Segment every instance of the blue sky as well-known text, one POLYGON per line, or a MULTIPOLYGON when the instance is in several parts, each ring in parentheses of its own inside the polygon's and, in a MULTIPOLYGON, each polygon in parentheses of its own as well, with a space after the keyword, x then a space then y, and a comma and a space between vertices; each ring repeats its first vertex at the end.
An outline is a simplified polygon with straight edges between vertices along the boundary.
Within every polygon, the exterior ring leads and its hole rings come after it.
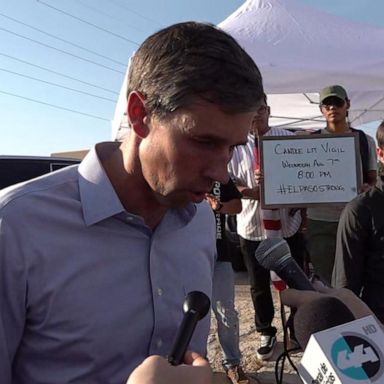
MULTIPOLYGON (((90 148, 95 142, 109 140, 111 136, 111 120, 113 116, 117 94, 120 90, 128 59, 137 46, 149 35, 164 26, 184 20, 194 20, 220 23, 242 4, 243 0, 147 0, 136 2, 125 0, 0 0, 0 133, 0 155, 48 155, 52 153, 90 148)), ((384 2, 369 0, 299 0, 315 7, 346 18, 384 27, 384 2)), ((375 124, 368 127, 369 132, 374 132, 375 124)))

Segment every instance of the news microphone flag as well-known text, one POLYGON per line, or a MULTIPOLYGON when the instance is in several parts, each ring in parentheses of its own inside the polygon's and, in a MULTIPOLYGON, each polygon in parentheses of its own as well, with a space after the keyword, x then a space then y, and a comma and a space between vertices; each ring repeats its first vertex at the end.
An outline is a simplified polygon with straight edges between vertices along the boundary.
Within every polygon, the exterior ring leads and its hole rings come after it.
POLYGON ((303 383, 308 384, 369 384, 373 383, 380 384, 384 383, 384 334, 383 330, 377 321, 373 316, 369 316, 322 331, 313 334, 310 339, 304 353, 298 370, 303 383))

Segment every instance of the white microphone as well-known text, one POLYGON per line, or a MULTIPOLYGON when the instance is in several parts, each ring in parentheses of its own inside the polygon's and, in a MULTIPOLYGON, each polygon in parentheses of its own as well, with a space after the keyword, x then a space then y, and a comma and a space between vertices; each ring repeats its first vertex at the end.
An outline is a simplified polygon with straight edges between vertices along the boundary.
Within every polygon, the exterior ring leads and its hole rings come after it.
POLYGON ((322 301, 316 300, 308 305, 301 306, 295 316, 295 326, 296 336, 301 346, 305 350, 298 370, 303 383, 308 384, 353 384, 384 383, 384 333, 379 323, 373 315, 343 323, 343 319, 349 320, 354 317, 347 307, 338 299, 331 297, 323 297, 322 301), (316 331, 320 328, 325 330, 316 331), (333 326, 338 323, 342 324, 333 326))

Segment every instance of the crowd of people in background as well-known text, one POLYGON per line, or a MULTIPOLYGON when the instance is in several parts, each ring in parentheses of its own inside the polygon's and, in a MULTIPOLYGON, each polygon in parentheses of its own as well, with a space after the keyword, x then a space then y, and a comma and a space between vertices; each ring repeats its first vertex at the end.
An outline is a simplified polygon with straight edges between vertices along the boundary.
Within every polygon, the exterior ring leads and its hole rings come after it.
MULTIPOLYGON (((380 297, 384 283, 384 203, 383 178, 377 176, 376 146, 372 137, 350 126, 348 118, 350 103, 346 90, 340 85, 326 86, 320 93, 320 108, 327 125, 317 133, 329 137, 334 134, 356 132, 360 146, 359 157, 363 181, 359 195, 348 204, 296 209, 291 208, 263 209, 260 203, 260 190, 264 177, 259 161, 259 138, 263 136, 292 136, 293 132, 269 126, 270 110, 258 67, 233 38, 211 25, 189 22, 168 27, 149 37, 136 52, 130 65, 127 94, 127 111, 131 132, 123 142, 98 143, 81 164, 4 190, 0 197, 0 375, 1 383, 122 383, 128 379, 129 384, 188 382, 209 383, 212 374, 204 358, 209 327, 209 316, 198 324, 183 366, 171 368, 163 357, 171 350, 173 338, 182 318, 181 306, 186 293, 197 289, 210 296, 223 354, 223 368, 232 384, 248 384, 249 380, 243 371, 239 341, 239 318, 235 308, 234 277, 225 229, 225 215, 236 215, 241 253, 247 270, 255 316, 255 328, 261 338, 254 355, 263 360, 271 359, 276 343, 275 310, 270 287, 270 272, 258 264, 254 253, 263 240, 272 237, 284 238, 288 243, 293 257, 300 266, 310 262, 313 270, 324 282, 337 288, 348 288, 364 301, 380 321, 384 322, 384 304, 380 297)), ((377 129, 378 159, 384 165, 384 126, 384 122, 377 129)), ((294 322, 297 300, 285 300, 292 308, 288 324, 292 343, 296 342, 294 322)))
MULTIPOLYGON (((357 132, 360 150, 358 154, 360 171, 362 176, 361 194, 349 204, 331 204, 300 210, 287 208, 270 210, 260 208, 260 191, 263 180, 259 162, 258 143, 261 136, 278 136, 295 135, 286 129, 269 127, 268 121, 271 111, 264 93, 263 101, 254 117, 246 145, 235 148, 233 155, 228 167, 231 178, 242 195, 242 210, 237 215, 237 232, 239 236, 241 253, 248 273, 251 296, 255 313, 255 327, 260 336, 260 343, 256 350, 257 357, 265 361, 272 356, 276 342, 276 329, 273 325, 274 309, 270 286, 270 272, 259 265, 254 255, 261 241, 270 237, 281 237, 287 240, 293 257, 302 269, 305 263, 310 265, 313 272, 329 285, 348 288, 365 301, 380 320, 384 321, 383 305, 379 293, 383 287, 381 271, 384 250, 382 217, 380 208, 383 203, 382 179, 377 177, 377 159, 374 139, 360 130, 351 127, 348 118, 350 103, 346 90, 341 85, 330 85, 320 91, 320 110, 325 119, 326 127, 313 133, 327 135, 357 132)), ((383 161, 384 122, 377 129, 378 155, 379 161, 383 161)), ((291 344, 297 345, 293 323, 295 308, 287 323, 290 332, 291 344)))
MULTIPOLYGON (((326 126, 313 134, 329 135, 356 132, 360 150, 357 155, 362 181, 358 196, 348 204, 328 204, 299 211, 287 208, 270 210, 262 209, 260 205, 260 188, 263 181, 258 168, 258 139, 264 135, 281 136, 294 134, 281 128, 269 128, 268 121, 270 111, 265 94, 262 104, 254 118, 247 145, 236 148, 228 167, 231 176, 242 195, 243 209, 237 216, 237 229, 240 239, 240 247, 249 278, 251 294, 254 306, 256 331, 260 333, 260 344, 257 350, 257 356, 261 359, 269 359, 272 355, 276 342, 276 330, 272 325, 274 310, 270 289, 270 272, 261 267, 254 256, 257 248, 261 241, 269 237, 281 237, 287 240, 293 257, 301 267, 305 265, 324 282, 330 286, 350 289, 366 303, 380 321, 384 323, 384 306, 381 296, 384 272, 384 222, 381 208, 384 208, 383 177, 377 176, 377 159, 383 164, 384 122, 379 125, 376 136, 378 145, 377 153, 374 139, 362 131, 351 127, 347 117, 350 103, 346 90, 341 85, 330 85, 320 91, 320 110, 325 119, 326 126)), ((291 344, 296 342, 293 321, 294 309, 287 324, 290 330, 291 344)))

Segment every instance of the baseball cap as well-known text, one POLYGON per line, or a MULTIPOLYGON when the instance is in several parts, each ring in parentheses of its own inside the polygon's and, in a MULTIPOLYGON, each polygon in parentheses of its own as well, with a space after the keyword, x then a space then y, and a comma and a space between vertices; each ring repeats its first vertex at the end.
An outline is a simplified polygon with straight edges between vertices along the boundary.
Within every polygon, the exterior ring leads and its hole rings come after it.
POLYGON ((341 99, 345 102, 348 98, 346 90, 341 86, 339 85, 332 85, 324 88, 320 91, 320 105, 326 98, 331 97, 336 97, 341 99))

